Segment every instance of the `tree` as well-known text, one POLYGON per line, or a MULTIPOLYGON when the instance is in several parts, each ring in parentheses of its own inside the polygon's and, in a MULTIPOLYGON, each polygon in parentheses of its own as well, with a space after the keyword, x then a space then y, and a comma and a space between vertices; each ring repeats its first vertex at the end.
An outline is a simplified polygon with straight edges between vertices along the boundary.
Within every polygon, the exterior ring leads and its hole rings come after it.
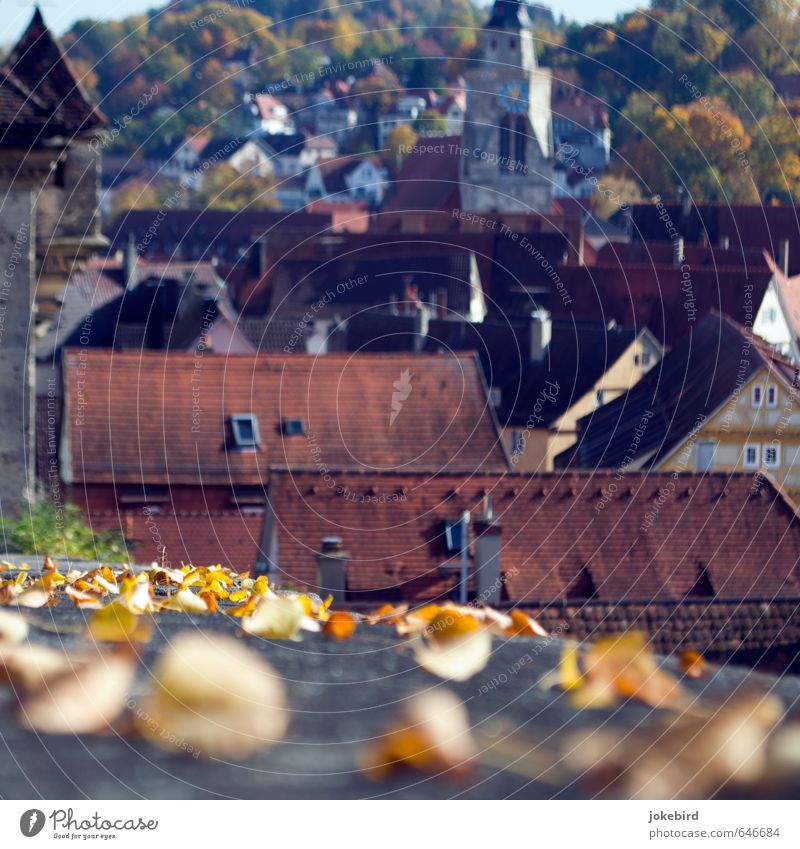
POLYGON ((400 124, 391 131, 387 138, 387 143, 390 161, 395 173, 399 173, 402 163, 418 140, 418 135, 410 125, 406 124, 400 124))
POLYGON ((634 204, 642 201, 642 194, 639 184, 628 176, 620 176, 609 173, 602 176, 597 182, 591 199, 592 209, 596 218, 606 220, 634 204))
POLYGON ((424 110, 415 123, 415 128, 420 135, 442 135, 446 133, 447 124, 439 111, 433 108, 429 108, 424 110))
POLYGON ((249 174, 241 174, 228 163, 220 163, 204 173, 201 188, 191 195, 190 205, 194 208, 201 208, 238 211, 244 209, 276 209, 278 204, 274 194, 274 184, 272 180, 249 174))
POLYGON ((84 512, 76 505, 57 506, 48 500, 42 500, 31 506, 27 513, 15 521, 0 520, 3 535, 12 548, 22 553, 113 562, 121 562, 127 559, 125 542, 121 533, 113 531, 96 532, 87 524, 84 512))

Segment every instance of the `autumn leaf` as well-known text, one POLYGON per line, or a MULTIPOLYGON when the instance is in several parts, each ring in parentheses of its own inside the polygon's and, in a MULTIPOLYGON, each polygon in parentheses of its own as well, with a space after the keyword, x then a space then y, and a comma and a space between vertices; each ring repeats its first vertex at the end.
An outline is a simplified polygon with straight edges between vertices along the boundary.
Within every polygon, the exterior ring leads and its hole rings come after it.
POLYGON ((414 656, 418 664, 427 671, 441 678, 459 681, 466 681, 485 667, 491 655, 491 633, 472 617, 455 610, 441 610, 432 617, 425 629, 424 634, 416 637, 413 643, 414 656))
POLYGON ((699 679, 704 677, 706 673, 708 665, 700 653, 695 650, 687 649, 682 652, 680 656, 681 667, 684 673, 688 678, 695 679, 699 679))
POLYGON ((170 596, 160 607, 161 610, 165 610, 188 613, 209 613, 209 607, 207 601, 187 588, 181 589, 176 593, 170 596))
POLYGON ((0 611, 0 643, 19 643, 26 639, 28 632, 28 625, 25 619, 20 615, 13 613, 4 611, 0 611))
POLYGON ((373 780, 385 780, 397 767, 406 767, 428 774, 448 773, 453 777, 464 776, 469 770, 469 763, 476 753, 465 705, 454 695, 444 690, 435 690, 413 696, 406 706, 403 719, 390 727, 373 742, 363 749, 359 757, 360 768, 373 780))
POLYGON ((88 660, 83 660, 57 675, 46 678, 42 686, 21 695, 18 717, 22 725, 35 731, 54 734, 88 734, 103 730, 122 713, 135 675, 135 658, 128 649, 98 653, 88 660))
POLYGON ((69 668, 69 663, 65 654, 44 646, 28 643, 14 645, 4 644, 0 645, 0 682, 10 683, 13 687, 28 690, 35 689, 42 686, 45 681, 69 668))
POLYGON ((529 616, 519 609, 515 608, 510 611, 511 625, 502 632, 507 636, 546 637, 548 633, 537 621, 529 616))
POLYGON ((151 628, 149 622, 145 621, 119 600, 115 601, 94 612, 89 619, 88 623, 87 634, 92 640, 99 642, 143 642, 149 640, 151 635, 151 628))
POLYGON ((181 752, 198 753, 202 757, 241 760, 283 739, 288 723, 285 687, 275 671, 257 654, 230 637, 213 634, 182 633, 174 639, 156 663, 152 674, 156 684, 152 693, 138 701, 134 714, 136 728, 152 743, 176 754, 181 752))
POLYGON ((305 616, 303 607, 296 599, 283 597, 272 594, 261 597, 257 603, 253 613, 242 618, 241 624, 244 632, 269 639, 297 640, 305 616))
POLYGON ((345 611, 333 611, 325 623, 323 630, 326 635, 336 640, 345 640, 351 637, 356 630, 357 624, 353 615, 345 611))

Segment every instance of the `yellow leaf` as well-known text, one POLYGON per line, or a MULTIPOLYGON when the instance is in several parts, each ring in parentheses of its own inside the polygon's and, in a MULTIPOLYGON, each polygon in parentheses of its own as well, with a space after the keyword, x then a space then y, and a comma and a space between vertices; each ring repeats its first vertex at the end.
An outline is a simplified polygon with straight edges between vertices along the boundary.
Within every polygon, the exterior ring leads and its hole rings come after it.
POLYGON ((165 610, 188 613, 207 613, 209 609, 205 600, 188 589, 182 589, 170 596, 161 607, 161 610, 165 610))
POLYGON ((137 729, 152 743, 175 754, 183 753, 211 758, 241 760, 282 740, 288 724, 285 687, 276 673, 259 655, 230 637, 208 633, 184 633, 177 636, 155 664, 153 675, 156 685, 152 694, 132 706, 137 729))
POLYGON ((701 679, 706 673, 707 665, 701 654, 695 650, 686 649, 680 654, 680 662, 684 673, 688 678, 695 679, 701 679))
POLYGON ((21 616, 17 614, 4 611, 0 611, 0 643, 4 643, 8 644, 21 642, 26 639, 28 632, 28 625, 25 619, 21 616))
POLYGON ((93 613, 88 622, 88 636, 92 639, 99 642, 114 642, 145 641, 149 639, 151 633, 149 625, 133 612, 118 599, 93 613))
POLYGON ((242 627, 245 632, 269 639, 281 639, 296 640, 304 618, 304 611, 302 606, 296 599, 283 597, 275 595, 268 595, 260 598, 252 614, 242 618, 242 627))
POLYGON ((491 655, 491 634, 486 628, 476 630, 469 630, 460 635, 451 635, 444 639, 432 639, 427 642, 420 638, 415 641, 414 652, 417 663, 429 672, 441 678, 459 681, 467 680, 480 671, 487 665, 491 655))

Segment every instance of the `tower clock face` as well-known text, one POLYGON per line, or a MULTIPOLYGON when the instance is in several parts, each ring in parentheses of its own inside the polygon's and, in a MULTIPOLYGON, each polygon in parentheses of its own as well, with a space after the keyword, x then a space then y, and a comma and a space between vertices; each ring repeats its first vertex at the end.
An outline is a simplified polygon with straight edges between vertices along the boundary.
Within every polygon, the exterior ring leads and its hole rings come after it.
POLYGON ((500 102, 503 109, 509 113, 520 114, 527 112, 529 95, 528 88, 524 82, 518 81, 507 81, 500 87, 500 102))

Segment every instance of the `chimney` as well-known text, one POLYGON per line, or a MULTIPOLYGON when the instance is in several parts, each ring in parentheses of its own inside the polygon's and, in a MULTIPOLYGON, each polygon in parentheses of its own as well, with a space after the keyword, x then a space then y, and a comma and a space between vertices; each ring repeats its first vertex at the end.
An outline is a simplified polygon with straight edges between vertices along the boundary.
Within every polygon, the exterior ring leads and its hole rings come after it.
POLYGON ((541 362, 544 358, 546 352, 551 339, 552 331, 552 325, 550 313, 544 309, 537 309, 531 313, 529 324, 530 326, 530 347, 529 354, 531 362, 541 362))
POLYGON ((412 318, 413 319, 414 351, 418 353, 424 350, 427 340, 429 325, 429 313, 425 306, 421 305, 414 314, 412 318))
POLYGON ((129 232, 123 255, 122 269, 124 286, 128 289, 132 289, 135 284, 135 269, 138 257, 138 253, 136 248, 134 232, 129 232))
POLYGON ((330 594, 335 602, 346 602, 346 567, 348 556, 343 549, 341 536, 326 536, 321 539, 321 551, 316 555, 317 565, 317 587, 323 597, 330 594))
POLYGON ((789 239, 782 239, 780 242, 780 266, 784 275, 788 277, 789 273, 789 239))
POLYGON ((474 539, 474 585, 477 601, 482 604, 495 605, 500 602, 502 588, 500 567, 501 563, 501 528, 491 517, 491 507, 484 516, 474 521, 473 527, 474 539))
POLYGON ((447 290, 442 288, 436 291, 436 315, 438 319, 446 319, 448 312, 448 306, 447 290))
POLYGON ((684 261, 685 257, 684 248, 684 241, 683 237, 679 236, 673 240, 673 267, 680 267, 684 261))

